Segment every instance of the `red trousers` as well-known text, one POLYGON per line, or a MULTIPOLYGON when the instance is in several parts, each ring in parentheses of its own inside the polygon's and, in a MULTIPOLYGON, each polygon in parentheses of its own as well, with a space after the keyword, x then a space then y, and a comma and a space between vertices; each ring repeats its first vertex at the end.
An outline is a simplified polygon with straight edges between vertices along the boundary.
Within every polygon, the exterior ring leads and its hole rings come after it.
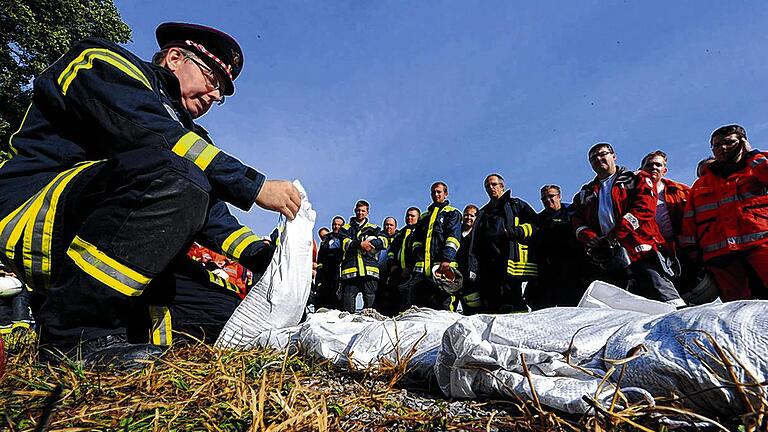
POLYGON ((713 259, 705 264, 706 268, 712 275, 720 287, 722 301, 729 301, 756 298, 765 298, 768 293, 768 243, 764 243, 756 247, 745 251, 737 252, 713 259))

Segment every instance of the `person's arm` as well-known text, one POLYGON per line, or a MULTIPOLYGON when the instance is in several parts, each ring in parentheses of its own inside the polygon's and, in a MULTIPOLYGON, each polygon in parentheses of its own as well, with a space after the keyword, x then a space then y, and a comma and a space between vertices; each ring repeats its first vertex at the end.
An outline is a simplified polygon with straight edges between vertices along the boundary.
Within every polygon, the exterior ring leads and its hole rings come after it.
POLYGON ((461 212, 457 210, 452 210, 445 215, 443 226, 443 232, 445 236, 445 242, 441 251, 442 261, 444 263, 448 263, 455 262, 457 253, 460 245, 462 218, 461 212))
POLYGON ((651 177, 644 171, 638 171, 636 174, 635 188, 633 192, 629 197, 630 201, 627 212, 623 214, 614 227, 610 234, 616 239, 620 241, 628 237, 642 225, 648 223, 655 223, 655 217, 657 206, 657 194, 655 185, 651 177))
POLYGON ((225 256, 238 262, 246 268, 258 272, 262 271, 274 250, 274 245, 269 238, 258 237, 250 228, 241 224, 231 213, 223 201, 217 201, 211 206, 205 226, 197 235, 198 241, 202 244, 225 255, 225 256))
POLYGON ((509 226, 506 228, 508 237, 515 241, 526 243, 528 242, 538 229, 533 222, 536 217, 536 213, 529 204, 523 201, 518 201, 519 205, 518 212, 518 225, 513 225, 514 221, 508 221, 509 226))
POLYGON ((587 245, 591 241, 600 237, 597 232, 596 232, 589 227, 589 215, 587 214, 588 208, 585 202, 588 191, 583 188, 580 192, 575 195, 573 199, 573 203, 570 210, 571 222, 574 234, 580 243, 587 245))

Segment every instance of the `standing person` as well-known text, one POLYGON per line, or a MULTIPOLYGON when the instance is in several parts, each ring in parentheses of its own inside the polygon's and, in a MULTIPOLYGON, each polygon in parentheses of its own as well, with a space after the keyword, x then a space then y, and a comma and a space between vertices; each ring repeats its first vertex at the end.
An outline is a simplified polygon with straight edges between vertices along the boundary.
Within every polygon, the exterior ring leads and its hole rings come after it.
POLYGON ((561 190, 558 185, 550 184, 542 187, 539 192, 544 209, 535 216, 534 225, 539 228, 532 241, 535 253, 539 276, 537 282, 528 284, 525 294, 526 301, 533 310, 556 306, 577 306, 587 286, 583 281, 582 270, 586 262, 584 250, 573 234, 570 215, 571 204, 561 202, 561 190))
POLYGON ((656 222, 665 241, 665 251, 679 261, 678 275, 672 279, 679 292, 686 292, 691 290, 697 283, 702 272, 700 266, 694 261, 687 260, 686 254, 681 254, 681 248, 678 241, 682 230, 682 225, 685 209, 689 194, 690 188, 684 184, 665 177, 668 171, 666 153, 660 150, 656 150, 646 155, 641 161, 641 169, 649 173, 656 187, 657 199, 656 222))
POLYGON ((475 204, 468 204, 463 211, 460 245, 456 258, 459 270, 464 277, 462 289, 456 294, 460 299, 463 315, 472 315, 478 312, 481 307, 481 302, 480 295, 475 286, 475 282, 471 276, 469 268, 469 255, 471 235, 479 209, 475 204))
POLYGON ((476 284, 479 290, 482 304, 482 313, 505 313, 528 310, 522 298, 523 283, 538 276, 537 266, 530 257, 528 243, 537 229, 533 223, 536 214, 529 204, 518 198, 511 196, 511 191, 505 188, 504 178, 499 173, 488 174, 484 181, 484 186, 490 201, 480 209, 472 232, 469 265, 470 271, 477 275, 476 284))
POLYGON ((380 252, 378 256, 379 275, 378 286, 374 308, 383 315, 388 316, 392 316, 397 313, 398 303, 397 291, 388 285, 389 274, 388 269, 388 253, 392 245, 393 240, 397 233, 397 220, 393 217, 389 216, 384 219, 382 224, 383 228, 382 233, 387 239, 388 243, 388 247, 380 252))
POLYGON ((315 304, 316 308, 341 309, 342 305, 338 294, 339 288, 339 281, 340 267, 343 256, 341 230, 344 224, 344 219, 340 216, 335 216, 332 220, 331 231, 325 234, 322 238, 318 251, 318 262, 316 279, 317 291, 317 300, 315 304))
POLYGON ((572 223, 577 239, 584 244, 591 259, 599 264, 602 270, 595 278, 609 281, 620 286, 629 286, 630 291, 648 298, 663 301, 678 307, 685 305, 671 281, 673 274, 666 259, 659 251, 659 246, 665 242, 655 221, 657 197, 655 185, 649 174, 643 171, 633 172, 616 165, 617 156, 609 143, 597 143, 588 150, 588 159, 597 177, 584 185, 574 198, 573 205, 572 223))
MULTIPOLYGON (((146 332, 138 331, 136 339, 129 336, 138 316, 152 315, 152 335, 174 328, 174 313, 185 314, 173 305, 185 300, 176 287, 171 263, 194 239, 232 255, 242 263, 266 248, 228 212, 225 202, 247 211, 253 203, 293 218, 300 206, 300 194, 289 181, 265 180, 265 176, 222 151, 194 121, 234 92, 234 81, 242 70, 243 54, 235 39, 218 30, 194 24, 164 23, 157 28, 156 35, 160 50, 149 64, 116 44, 95 37, 79 42, 34 80, 34 99, 20 128, 7 146, 13 158, 0 164, 0 240, 7 263, 34 290, 33 311, 40 326, 40 346, 43 353, 79 353, 87 366, 113 363, 130 367, 163 351, 146 340, 146 332)), ((207 318, 219 320, 233 310, 236 302, 187 289, 186 293, 207 318)))
POLYGON ((379 276, 379 270, 377 257, 379 252, 387 248, 388 244, 387 238, 378 226, 369 222, 368 217, 370 205, 366 200, 358 200, 355 206, 355 217, 341 229, 343 257, 340 275, 341 279, 343 310, 354 314, 357 293, 363 293, 364 308, 371 308, 374 304, 379 276))
POLYGON ((412 247, 416 259, 410 284, 410 288, 414 304, 440 310, 454 310, 455 297, 442 289, 433 281, 437 277, 455 278, 454 269, 457 269, 456 254, 460 245, 459 239, 462 220, 462 216, 459 210, 451 206, 448 200, 448 186, 443 182, 438 181, 432 184, 430 188, 432 203, 420 217, 414 235, 412 247))
POLYGON ((700 259, 719 285, 722 300, 727 301, 755 298, 768 299, 768 194, 768 152, 751 149, 745 129, 738 124, 721 126, 712 133, 710 143, 715 160, 703 166, 701 175, 692 186, 686 208, 680 243, 694 259, 700 259))
POLYGON ((413 301, 411 289, 409 282, 415 262, 415 257, 412 250, 412 244, 417 223, 421 214, 420 210, 416 207, 409 207, 406 212, 405 217, 405 225, 394 237, 388 250, 387 257, 387 267, 389 276, 387 280, 388 288, 396 292, 397 308, 397 312, 403 312, 413 306, 413 301))

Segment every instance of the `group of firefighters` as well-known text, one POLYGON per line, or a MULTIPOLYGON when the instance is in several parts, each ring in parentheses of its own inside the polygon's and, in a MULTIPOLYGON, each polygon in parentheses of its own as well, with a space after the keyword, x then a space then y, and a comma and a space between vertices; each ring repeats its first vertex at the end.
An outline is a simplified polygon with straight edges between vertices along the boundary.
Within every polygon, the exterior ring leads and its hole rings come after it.
MULTIPOLYGON (((246 211, 254 205, 294 218, 302 199, 290 181, 273 180, 220 149, 196 120, 235 91, 234 82, 243 69, 243 50, 234 38, 216 29, 195 24, 163 23, 155 30, 159 49, 149 63, 110 41, 91 37, 77 43, 34 80, 34 96, 20 126, 3 148, 10 157, 0 162, 0 260, 5 266, 0 277, 18 277, 26 287, 19 295, 0 297, 0 332, 7 322, 30 320, 30 306, 38 329, 40 360, 55 362, 74 357, 87 366, 138 367, 160 354, 180 336, 213 341, 244 294, 237 281, 257 280, 274 254, 276 238, 261 238, 231 215, 227 203, 246 211), (206 262, 206 253, 189 249, 197 244, 223 256, 224 267, 236 263, 248 271, 218 269, 206 262)), ((691 189, 665 179, 666 159, 661 151, 647 155, 639 172, 617 167, 614 147, 603 142, 592 147, 587 156, 598 177, 578 191, 571 206, 560 203, 560 188, 551 184, 541 189, 545 210, 538 214, 526 202, 511 196, 500 173, 486 176, 484 185, 490 201, 481 208, 469 206, 462 212, 448 204, 448 185, 439 181, 431 187, 432 203, 424 212, 409 207, 404 228, 395 234, 395 218, 385 221, 385 231, 368 221, 369 203, 358 201, 352 221, 335 218, 320 247, 317 275, 318 306, 341 299, 342 308, 353 311, 356 294, 363 293, 364 303, 392 314, 414 305, 451 309, 459 299, 466 313, 519 311, 553 305, 574 304, 589 281, 601 278, 643 295, 683 307, 679 292, 688 290, 706 272, 716 281, 722 300, 763 297, 768 278, 768 170, 765 154, 750 147, 745 130, 733 124, 714 131, 711 140, 713 159, 702 165, 701 176, 691 189)))
POLYGON ((338 308, 354 313, 357 293, 362 293, 363 306, 391 316, 414 306, 461 311, 466 314, 516 312, 555 306, 575 306, 593 280, 607 281, 642 296, 681 307, 719 298, 725 301, 766 297, 768 282, 768 166, 765 153, 752 149, 743 126, 729 125, 714 130, 710 142, 712 156, 700 162, 693 188, 667 178, 667 155, 658 149, 644 156, 636 172, 618 165, 615 150, 610 143, 597 143, 588 150, 588 160, 597 177, 580 189, 570 204, 562 202, 560 186, 552 184, 539 189, 544 209, 537 214, 528 203, 511 195, 501 174, 489 174, 483 183, 489 200, 482 208, 470 203, 461 211, 448 203, 448 185, 438 181, 430 187, 432 202, 423 213, 416 206, 406 209, 404 227, 397 231, 397 219, 386 217, 382 229, 368 221, 369 203, 360 199, 348 224, 342 216, 334 216, 330 228, 320 228, 314 293, 310 300, 315 307, 338 308))

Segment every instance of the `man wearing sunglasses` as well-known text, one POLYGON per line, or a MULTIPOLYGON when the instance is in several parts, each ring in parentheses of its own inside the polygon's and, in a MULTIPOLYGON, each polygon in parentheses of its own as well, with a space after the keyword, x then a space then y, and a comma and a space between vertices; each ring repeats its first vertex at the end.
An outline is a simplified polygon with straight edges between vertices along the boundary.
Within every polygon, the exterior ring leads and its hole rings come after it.
POLYGON ((181 284, 176 263, 193 240, 220 252, 257 272, 271 252, 264 241, 230 215, 226 202, 247 211, 253 204, 294 217, 300 204, 299 192, 289 181, 266 180, 264 175, 222 151, 194 121, 235 91, 234 82, 243 68, 243 51, 232 37, 216 29, 193 24, 167 23, 158 26, 156 34, 160 50, 150 63, 108 40, 92 38, 79 42, 35 79, 33 101, 20 127, 9 142, 10 159, 0 163, 0 251, 4 261, 33 289, 32 307, 39 326, 41 354, 72 355, 79 352, 86 365, 120 364, 128 367, 162 352, 158 345, 168 345, 178 324, 197 322, 207 338, 233 309, 234 302, 198 291, 193 277, 181 284), (177 307, 182 298, 194 307, 185 309, 177 307))
POLYGON ((720 298, 725 301, 755 298, 768 299, 768 200, 768 153, 752 149, 743 126, 733 124, 720 127, 712 133, 710 143, 714 160, 702 166, 702 174, 691 188, 683 219, 683 231, 680 237, 681 246, 688 249, 689 253, 701 261, 720 287, 720 298))
POLYGON ((632 292, 645 297, 666 302, 678 307, 686 305, 670 280, 674 273, 667 259, 658 249, 664 243, 664 239, 655 220, 657 197, 655 185, 649 174, 642 170, 633 172, 616 164, 617 158, 611 143, 599 143, 592 146, 588 152, 588 159, 597 177, 582 187, 573 200, 572 223, 577 239, 585 245, 589 257, 600 269, 596 271, 595 278, 629 288, 632 292))

